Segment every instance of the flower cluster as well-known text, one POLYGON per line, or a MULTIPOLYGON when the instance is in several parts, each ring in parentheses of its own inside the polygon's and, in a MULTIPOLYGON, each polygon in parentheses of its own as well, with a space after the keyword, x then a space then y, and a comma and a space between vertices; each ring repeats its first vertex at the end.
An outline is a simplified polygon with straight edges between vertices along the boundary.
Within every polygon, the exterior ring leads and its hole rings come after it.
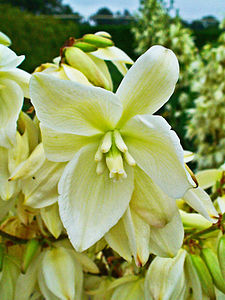
POLYGON ((87 300, 92 299, 214 299, 224 294, 225 260, 224 254, 225 242, 224 236, 225 186, 224 165, 220 168, 201 172, 195 176, 186 164, 193 158, 192 153, 183 150, 178 137, 164 118, 155 114, 169 99, 174 91, 179 75, 178 60, 172 51, 161 46, 152 46, 134 63, 123 51, 116 47, 108 33, 101 32, 94 34, 88 34, 79 39, 69 39, 61 49, 59 58, 37 67, 32 76, 17 67, 25 57, 19 57, 9 48, 10 40, 4 34, 0 34, 0 118, 0 299, 8 300, 55 299, 87 300), (113 94, 113 84, 105 59, 114 64, 124 77, 117 91, 113 94), (27 113, 21 111, 25 96, 32 105, 27 113), (212 188, 211 197, 203 189, 212 188))

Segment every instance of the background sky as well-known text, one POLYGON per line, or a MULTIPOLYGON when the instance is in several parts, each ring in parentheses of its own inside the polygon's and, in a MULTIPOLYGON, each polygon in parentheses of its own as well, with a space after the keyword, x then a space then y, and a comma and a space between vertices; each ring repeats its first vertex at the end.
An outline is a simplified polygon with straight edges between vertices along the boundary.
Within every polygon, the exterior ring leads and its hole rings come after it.
MULTIPOLYGON (((179 9, 181 17, 186 20, 190 21, 194 19, 199 19, 204 16, 209 15, 213 15, 220 20, 225 17, 225 0, 174 0, 174 6, 179 9)), ((119 10, 119 11, 123 11, 124 9, 128 9, 132 13, 138 10, 139 4, 139 0, 112 0, 108 1, 98 0, 64 0, 63 3, 65 4, 69 4, 73 7, 74 11, 78 11, 82 16, 87 17, 95 13, 99 8, 104 7, 108 7, 111 11, 115 12, 119 10)))

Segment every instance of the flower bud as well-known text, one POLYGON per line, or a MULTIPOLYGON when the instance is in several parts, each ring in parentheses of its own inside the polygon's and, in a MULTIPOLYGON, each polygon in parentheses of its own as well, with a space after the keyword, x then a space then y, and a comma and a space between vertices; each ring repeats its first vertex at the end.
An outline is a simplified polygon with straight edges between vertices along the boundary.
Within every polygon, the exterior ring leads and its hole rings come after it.
POLYGON ((65 49, 65 56, 67 63, 84 74, 88 79, 91 83, 97 86, 110 90, 110 85, 107 79, 99 68, 88 55, 78 48, 74 47, 70 47, 65 49))
POLYGON ((29 268, 30 263, 37 252, 37 251, 39 247, 39 242, 35 239, 30 239, 26 245, 25 253, 24 254, 21 269, 21 271, 23 274, 26 273, 28 266, 29 268))
POLYGON ((213 283, 212 278, 210 274, 206 265, 200 256, 195 254, 190 254, 191 259, 194 266, 198 274, 198 276, 200 280, 203 291, 210 299, 215 299, 215 292, 213 283))
POLYGON ((222 275, 225 281, 225 235, 224 235, 220 238, 217 249, 217 253, 219 264, 221 271, 222 275))
POLYGON ((76 42, 73 46, 74 47, 76 47, 80 49, 85 52, 92 52, 97 50, 98 48, 94 45, 84 42, 81 42, 80 41, 76 42))
MULTIPOLYGON (((225 294, 225 280, 224 280, 220 269, 218 260, 216 254, 209 248, 205 248, 201 250, 201 255, 207 266, 209 270, 212 277, 214 283, 217 288, 225 294)), ((222 254, 225 255, 225 252, 222 254)))
POLYGON ((96 46, 96 47, 101 48, 109 47, 114 45, 113 41, 105 37, 99 35, 91 34, 87 34, 82 37, 84 38, 82 38, 84 42, 89 43, 96 46))

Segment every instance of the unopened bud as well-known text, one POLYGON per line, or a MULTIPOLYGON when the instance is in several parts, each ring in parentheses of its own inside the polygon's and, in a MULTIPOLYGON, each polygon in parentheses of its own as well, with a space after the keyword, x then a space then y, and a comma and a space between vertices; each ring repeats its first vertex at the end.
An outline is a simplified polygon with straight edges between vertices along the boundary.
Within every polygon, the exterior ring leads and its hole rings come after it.
POLYGON ((68 64, 83 73, 93 85, 97 86, 110 90, 110 86, 109 82, 97 65, 94 62, 87 54, 80 49, 76 47, 69 47, 64 50, 66 60, 68 64))
POLYGON ((85 52, 92 52, 97 50, 98 48, 94 45, 84 42, 77 41, 79 42, 76 42, 73 46, 78 48, 85 52))
POLYGON ((87 34, 82 37, 83 41, 91 44, 97 46, 95 47, 101 48, 110 47, 114 45, 113 41, 108 38, 99 35, 93 34, 87 34))
POLYGON ((96 32, 95 35, 104 37, 110 39, 113 37, 107 32, 103 31, 98 31, 100 32, 96 32))
POLYGON ((217 254, 220 267, 222 275, 223 275, 224 281, 225 279, 225 235, 224 235, 220 238, 217 249, 217 254))
POLYGON ((37 252, 37 251, 39 248, 39 243, 36 239, 32 239, 30 240, 29 240, 26 246, 25 252, 23 258, 21 269, 21 271, 24 275, 26 273, 27 269, 29 266, 33 258, 37 252))

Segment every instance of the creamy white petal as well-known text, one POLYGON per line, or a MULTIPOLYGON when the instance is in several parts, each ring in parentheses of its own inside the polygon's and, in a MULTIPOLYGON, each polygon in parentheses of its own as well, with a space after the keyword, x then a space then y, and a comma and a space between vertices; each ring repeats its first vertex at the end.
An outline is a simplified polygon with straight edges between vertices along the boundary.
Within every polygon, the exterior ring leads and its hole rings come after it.
POLYGON ((57 162, 62 162, 71 160, 76 152, 81 148, 84 146, 97 139, 96 137, 91 137, 83 136, 67 133, 63 133, 46 127, 42 125, 41 124, 42 139, 46 156, 49 160, 57 162))
POLYGON ((122 102, 124 109, 122 118, 120 122, 122 124, 135 115, 140 114, 153 113, 155 112, 166 103, 172 94, 175 88, 179 73, 179 67, 177 59, 175 55, 172 51, 161 46, 153 46, 141 56, 129 70, 120 85, 116 93, 116 94, 122 102))
POLYGON ((59 210, 58 205, 59 204, 55 203, 51 205, 46 207, 41 208, 40 211, 41 217, 45 224, 47 228, 56 239, 59 237, 63 229, 63 227, 59 214, 59 210))
POLYGON ((41 142, 34 150, 28 158, 18 165, 12 173, 9 179, 10 181, 20 179, 26 179, 30 177, 39 170, 46 160, 46 158, 44 152, 43 145, 41 142))
POLYGON ((138 267, 145 265, 145 264, 148 260, 150 252, 150 226, 142 219, 136 214, 135 210, 128 208, 126 212, 123 217, 124 226, 128 237, 130 248, 136 264, 138 267))
POLYGON ((0 121, 1 119, 0 126, 0 146, 8 148, 12 147, 16 140, 16 124, 23 102, 23 94, 21 89, 16 83, 11 80, 0 78, 0 121))
POLYGON ((151 264, 146 275, 145 280, 145 295, 150 295, 154 299, 160 299, 164 300, 175 299, 171 297, 173 293, 177 288, 177 285, 183 273, 184 261, 185 261, 186 251, 181 249, 176 257, 172 258, 164 258, 156 257, 151 264))
POLYGON ((13 69, 2 70, 0 69, 0 83, 2 79, 1 78, 6 78, 15 81, 20 87, 23 91, 25 97, 29 98, 29 83, 31 76, 30 74, 22 70, 17 68, 13 68, 13 69))
POLYGON ((99 240, 109 229, 115 225, 122 216, 128 206, 133 190, 133 171, 131 167, 126 167, 127 178, 121 181, 114 181, 109 178, 109 172, 106 167, 102 175, 96 175, 96 163, 93 159, 99 145, 91 144, 82 148, 67 165, 59 182, 59 205, 60 215, 64 226, 74 247, 78 251, 83 251, 99 240))
POLYGON ((107 86, 109 86, 109 90, 112 91, 113 91, 113 84, 111 76, 109 71, 107 65, 104 60, 100 59, 99 58, 92 55, 88 53, 87 54, 95 64, 96 64, 103 74, 108 81, 109 85, 107 86))
POLYGON ((97 51, 91 52, 91 55, 98 57, 99 59, 113 61, 118 61, 129 64, 133 64, 133 61, 125 52, 118 48, 114 46, 111 47, 101 48, 100 47, 97 51))
POLYGON ((83 73, 76 69, 66 64, 61 64, 61 66, 63 69, 65 73, 67 78, 72 81, 79 82, 79 83, 91 86, 92 85, 88 80, 83 73))
POLYGON ((76 275, 74 267, 73 259, 72 258, 65 248, 57 247, 46 251, 42 261, 42 269, 47 288, 56 296, 63 300, 71 299, 75 299, 75 279, 76 275))
POLYGON ((134 170, 134 182, 135 186, 134 190, 130 204, 131 209, 137 213, 142 219, 150 225, 158 227, 162 227, 169 222, 176 211, 176 201, 165 194, 152 180, 143 170, 136 166, 134 170))
POLYGON ((120 117, 122 112, 122 105, 116 96, 112 93, 103 89, 84 85, 71 81, 58 79, 51 76, 39 73, 32 76, 30 88, 31 98, 39 119, 43 125, 52 129, 62 132, 90 136, 94 135, 113 129, 120 117))
POLYGON ((196 177, 200 187, 204 189, 206 189, 213 186, 216 182, 216 181, 220 179, 222 175, 222 170, 218 169, 210 169, 206 170, 200 171, 196 174, 196 177))
POLYGON ((125 230, 123 219, 120 219, 117 224, 110 229, 106 234, 105 237, 104 235, 106 241, 113 250, 115 251, 122 257, 129 262, 133 261, 132 260, 132 252, 130 248, 129 241, 127 234, 125 230))
POLYGON ((184 194, 183 198, 186 202, 188 204, 199 213, 205 217, 207 219, 212 222, 217 222, 216 216, 218 218, 218 214, 212 202, 210 197, 202 188, 198 187, 198 188, 189 190, 184 194))
POLYGON ((195 185, 187 171, 185 170, 183 158, 183 151, 178 137, 174 131, 170 130, 170 127, 166 120, 159 116, 144 115, 143 116, 138 115, 129 120, 125 126, 120 130, 130 153, 134 158, 138 166, 168 195, 173 198, 180 198, 187 190, 195 185))
POLYGON ((0 69, 2 70, 6 70, 11 68, 15 68, 23 61, 25 57, 24 55, 18 56, 17 57, 16 53, 7 47, 1 44, 0 45, 0 69))
POLYGON ((144 279, 142 278, 137 278, 137 280, 125 283, 121 285, 116 288, 112 295, 111 300, 139 300, 144 299, 144 279))
POLYGON ((112 63, 114 64, 120 73, 124 76, 125 76, 128 70, 128 67, 127 69, 126 64, 118 61, 113 61, 112 63))
POLYGON ((163 257, 173 257, 175 256, 182 245, 184 236, 184 231, 182 222, 178 210, 177 211, 174 215, 174 216, 170 222, 162 228, 159 228, 151 226, 150 245, 151 252, 155 254, 156 255, 163 257))
POLYGON ((66 164, 64 163, 57 163, 46 160, 39 170, 26 179, 22 181, 22 190, 24 194, 25 198, 24 204, 30 206, 34 208, 40 208, 48 206, 55 203, 58 198, 58 193, 57 188, 58 182, 61 176, 66 164))

